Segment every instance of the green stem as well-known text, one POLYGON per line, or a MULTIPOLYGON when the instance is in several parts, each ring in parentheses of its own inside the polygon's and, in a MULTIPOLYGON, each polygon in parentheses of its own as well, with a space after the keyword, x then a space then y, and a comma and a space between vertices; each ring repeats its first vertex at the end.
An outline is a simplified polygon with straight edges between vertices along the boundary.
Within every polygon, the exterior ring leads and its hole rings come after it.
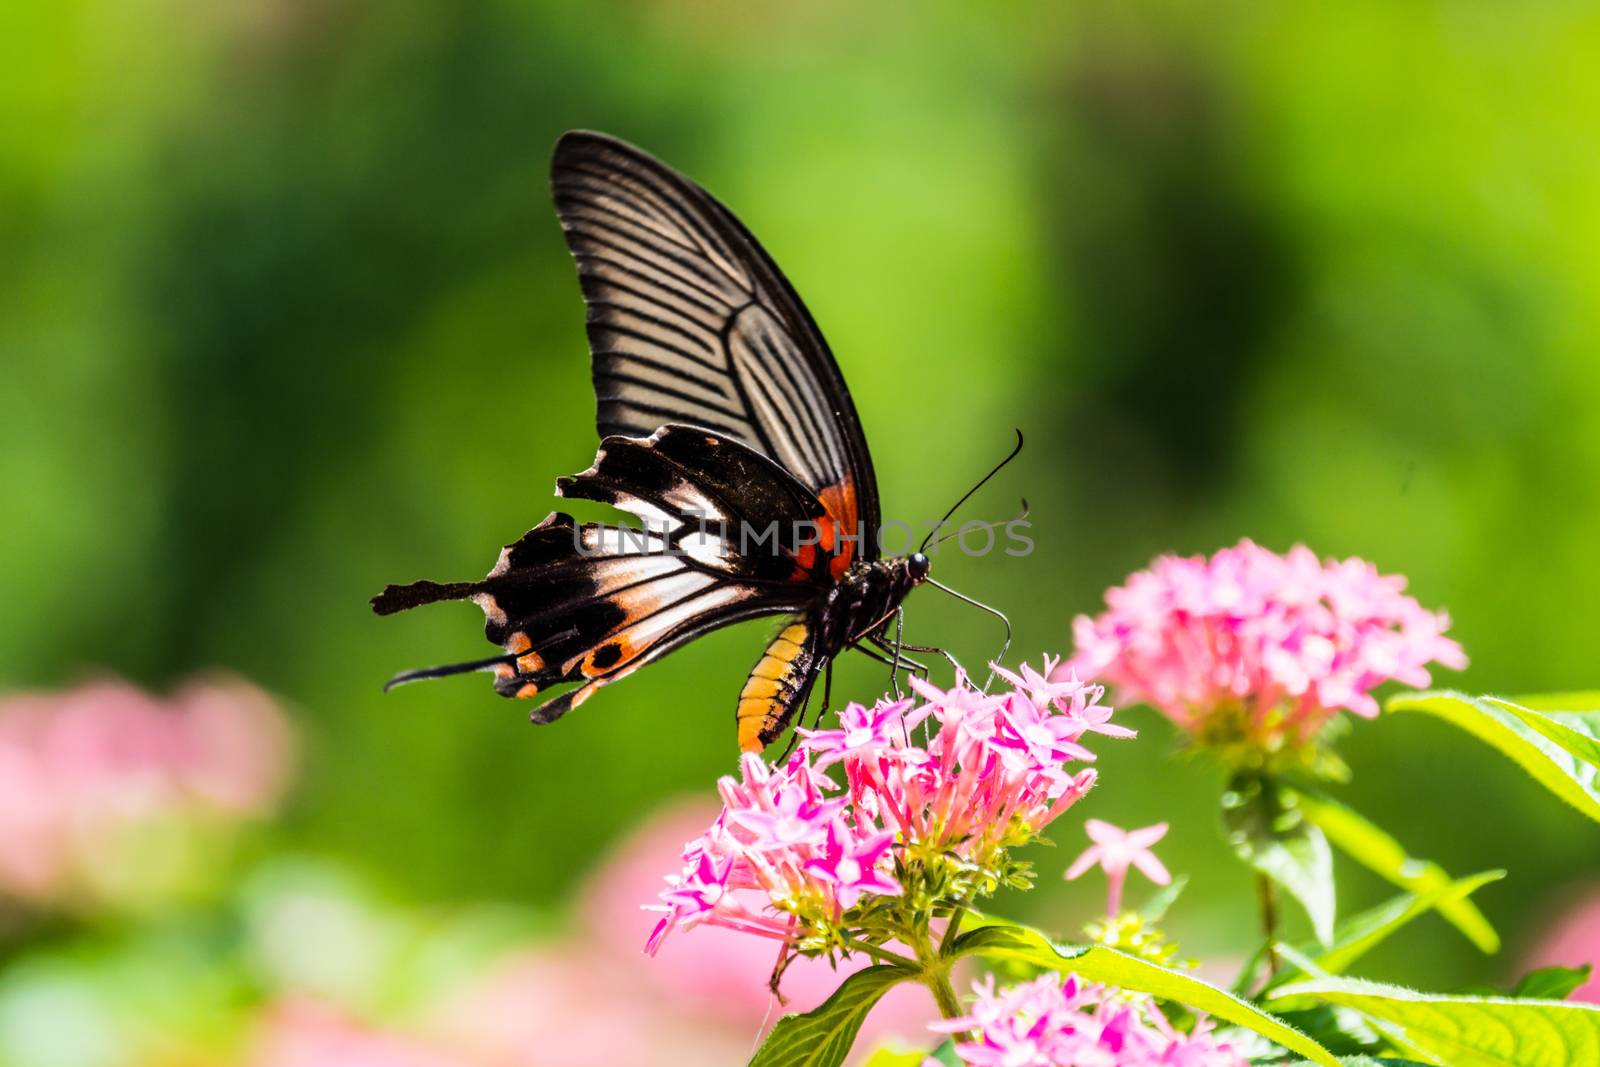
POLYGON ((956 908, 950 919, 941 941, 939 950, 940 956, 949 956, 967 910, 964 905, 956 908))
POLYGON ((883 963, 906 967, 913 970, 918 969, 919 965, 917 961, 870 943, 848 939, 843 939, 842 946, 845 950, 854 952, 859 951, 883 963))
POLYGON ((947 971, 942 969, 925 973, 923 980, 931 992, 943 1018, 948 1020, 959 1017, 963 1014, 962 1007, 949 980, 947 971))
POLYGON ((1269 975, 1276 978, 1279 967, 1279 961, 1276 949, 1278 918, 1275 886, 1270 878, 1262 872, 1257 874, 1262 923, 1266 944, 1266 959, 1269 975))
MULTIPOLYGON (((935 950, 925 925, 916 931, 910 942, 916 953, 921 980, 931 992, 942 1017, 946 1019, 957 1018, 963 1014, 960 1002, 949 980, 950 971, 953 961, 941 951, 935 950)), ((952 923, 959 922, 959 913, 952 917, 952 923)), ((946 942, 950 939, 947 929, 946 942)))

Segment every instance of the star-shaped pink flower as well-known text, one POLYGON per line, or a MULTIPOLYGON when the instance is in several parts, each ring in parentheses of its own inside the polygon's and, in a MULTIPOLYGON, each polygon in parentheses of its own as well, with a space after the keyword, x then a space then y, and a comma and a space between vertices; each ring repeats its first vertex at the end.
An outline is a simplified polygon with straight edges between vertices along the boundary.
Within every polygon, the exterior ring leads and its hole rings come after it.
POLYGON ((740 810, 732 813, 733 822, 756 837, 749 847, 762 852, 818 843, 824 838, 824 827, 846 804, 843 798, 823 800, 803 783, 791 783, 779 790, 769 810, 740 810))
POLYGON ((1115 916, 1120 912, 1122 891, 1129 866, 1136 867, 1155 884, 1163 886, 1170 884, 1172 875, 1149 849, 1165 836, 1169 827, 1165 822, 1127 832, 1102 820, 1088 819, 1085 825, 1086 832, 1094 843, 1077 858, 1064 874, 1067 879, 1076 879, 1098 864, 1108 877, 1108 915, 1115 916))
POLYGON ((994 747, 1024 754, 1041 766, 1068 760, 1094 761, 1096 754, 1076 742, 1082 731, 1074 721, 1067 716, 1050 713, 1048 705, 1041 705, 1019 693, 1008 699, 998 720, 997 736, 990 742, 994 747))
POLYGON ((847 910, 855 905, 866 892, 888 895, 901 893, 901 886, 890 876, 877 868, 878 862, 894 843, 894 833, 886 832, 856 836, 841 820, 835 819, 829 824, 821 855, 807 862, 802 870, 817 881, 832 885, 840 910, 847 910))
POLYGON ((798 733, 806 739, 808 748, 816 757, 815 768, 820 769, 849 758, 866 758, 904 742, 907 731, 925 716, 925 712, 908 720, 904 714, 911 706, 911 700, 897 700, 868 708, 858 703, 851 703, 838 713, 840 729, 818 730, 799 729, 798 733))

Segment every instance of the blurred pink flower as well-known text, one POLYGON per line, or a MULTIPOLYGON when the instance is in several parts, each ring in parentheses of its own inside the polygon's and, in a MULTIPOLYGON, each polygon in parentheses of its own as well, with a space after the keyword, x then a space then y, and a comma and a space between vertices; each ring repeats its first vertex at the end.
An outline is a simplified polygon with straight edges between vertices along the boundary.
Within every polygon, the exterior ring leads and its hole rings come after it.
POLYGON ((470 1061, 416 1037, 371 1026, 334 1006, 307 998, 295 997, 268 1007, 245 1061, 249 1067, 465 1067, 470 1061))
POLYGON ((124 683, 99 679, 59 694, 27 694, 0 700, 0 894, 39 908, 80 908, 160 894, 191 873, 188 866, 212 852, 191 838, 221 829, 240 819, 266 816, 274 808, 287 781, 292 746, 288 726, 268 696, 243 681, 223 680, 192 682, 164 703, 124 683))
POLYGON ((1075 880, 1097 864, 1106 874, 1108 881, 1107 915, 1114 917, 1120 913, 1122 893, 1129 866, 1136 867, 1158 886, 1171 884, 1171 874, 1149 848, 1166 836, 1169 825, 1165 822, 1127 832, 1109 823, 1090 818, 1085 825, 1086 832, 1094 843, 1078 857, 1063 875, 1070 880, 1075 880))
POLYGON ((792 760, 771 769, 755 754, 742 758, 742 779, 724 778, 718 785, 725 807, 707 831, 684 848, 682 872, 669 878, 656 909, 665 913, 648 940, 648 951, 656 953, 673 930, 711 924, 787 944, 849 924, 845 915, 867 896, 898 896, 903 890, 895 875, 899 856, 910 852, 930 864, 945 856, 967 872, 996 870, 1005 851, 1036 834, 1085 794, 1095 781, 1094 770, 1071 771, 1070 762, 1093 757, 1077 740, 1105 718, 1097 712, 1100 688, 1024 671, 1012 692, 987 697, 961 677, 949 692, 912 679, 923 706, 904 700, 882 702, 871 710, 853 704, 841 713, 842 729, 805 732, 792 760), (841 762, 845 776, 844 797, 828 799, 823 794, 839 788, 812 763, 841 762))
POLYGON ((1592 885, 1581 893, 1563 909, 1526 955, 1523 964, 1525 969, 1553 966, 1577 967, 1587 964, 1596 968, 1590 979, 1572 994, 1573 999, 1600 1004, 1600 885, 1592 885))
MULTIPOLYGON (((641 982, 641 956, 635 948, 626 961, 598 954, 579 943, 514 953, 454 995, 430 1020, 429 1032, 445 1036, 462 1064, 478 1067, 670 1067, 680 1064, 735 1067, 747 1061, 755 1038, 753 1026, 742 1030, 685 1014, 673 1000, 654 995, 641 982)), ((337 1060, 318 1067, 344 1067, 337 1060)))
POLYGON ((220 811, 247 817, 270 816, 286 790, 293 764, 293 739, 288 722, 270 696, 258 688, 237 678, 219 676, 188 682, 172 698, 173 713, 184 722, 178 731, 180 748, 176 771, 190 792, 220 811))
POLYGON ((1368 718, 1379 712, 1370 690, 1391 679, 1416 687, 1430 684, 1429 663, 1460 669, 1468 662, 1459 644, 1443 635, 1448 616, 1426 610, 1404 592, 1405 578, 1382 574, 1361 559, 1322 562, 1302 545, 1281 556, 1245 540, 1208 558, 1163 556, 1106 594, 1107 610, 1094 619, 1082 615, 1074 621, 1075 655, 1050 675, 1055 679, 1078 677, 1112 683, 1120 701, 1150 703, 1192 733, 1262 743, 1309 740, 1340 708, 1368 718))
POLYGON ((954 1046, 959 1059, 973 1067, 1245 1067, 1247 1060, 1241 1052, 1211 1036, 1211 1023, 1203 1018, 1188 1035, 1173 1028, 1147 998, 1129 998, 1116 988, 1081 983, 1075 976, 1044 975, 1036 980, 996 990, 992 975, 976 985, 972 1010, 967 1016, 930 1025, 935 1032, 959 1035, 954 1046))

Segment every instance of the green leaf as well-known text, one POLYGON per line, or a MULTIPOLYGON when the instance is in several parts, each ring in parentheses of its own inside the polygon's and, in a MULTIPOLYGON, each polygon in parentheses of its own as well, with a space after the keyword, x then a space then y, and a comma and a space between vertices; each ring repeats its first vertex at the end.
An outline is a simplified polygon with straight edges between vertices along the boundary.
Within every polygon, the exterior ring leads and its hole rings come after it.
POLYGON ((1355 980, 1317 980, 1286 987, 1279 995, 1289 997, 1313 997, 1321 1001, 1353 1008, 1377 1022, 1388 1024, 1413 1055, 1422 1055, 1448 1067, 1563 1067, 1600 1063, 1600 1008, 1567 1001, 1428 995, 1397 987, 1355 980))
POLYGON ((1303 1010, 1280 1012, 1280 1017, 1303 1032, 1341 1058, 1373 1054, 1381 1052, 1389 1047, 1365 1017, 1351 1009, 1322 1004, 1315 1004, 1303 1010))
POLYGON ((1557 726, 1594 736, 1579 725, 1593 723, 1594 716, 1584 712, 1546 713, 1492 698, 1473 698, 1456 692, 1436 692, 1401 694, 1387 703, 1388 712, 1418 712, 1434 715, 1470 733, 1504 753, 1550 791, 1593 820, 1600 821, 1600 790, 1596 790, 1600 767, 1575 754, 1559 738, 1573 739, 1557 726), (1539 722, 1548 729, 1535 728, 1529 722, 1539 722))
MULTIPOLYGON (((1372 1057, 1363 1055, 1342 1058, 1336 1061, 1344 1067, 1430 1067, 1413 1060, 1405 1060, 1382 1057, 1372 1057)), ((1291 1064, 1284 1064, 1280 1067, 1308 1067, 1310 1061, 1296 1061, 1291 1064)))
POLYGON ((1514 715, 1524 724, 1588 765, 1600 768, 1600 711, 1537 710, 1498 698, 1485 698, 1489 703, 1514 715))
POLYGON ((1185 889, 1189 881, 1189 875, 1179 875, 1168 885, 1159 889, 1138 911, 1140 918, 1147 924, 1155 924, 1161 922, 1169 910, 1185 889))
POLYGON ((823 1004, 805 1014, 788 1014, 780 1019, 750 1062, 749 1067, 836 1067, 844 1061, 867 1014, 887 990, 898 983, 916 978, 916 971, 898 966, 872 966, 849 976, 823 1004))
POLYGON ((1564 1000, 1588 981, 1592 971, 1592 965, 1585 964, 1578 967, 1552 966, 1536 969, 1525 975, 1512 990, 1510 996, 1517 998, 1564 1000))
MULTIPOLYGON (((1336 847, 1386 880, 1423 898, 1455 884, 1450 874, 1437 864, 1411 857, 1397 840, 1359 814, 1330 798, 1313 794, 1297 794, 1300 808, 1307 819, 1318 826, 1336 847)), ((1464 894, 1453 896, 1446 894, 1435 900, 1440 914, 1484 953, 1491 954, 1499 950, 1500 938, 1486 917, 1464 894)))
POLYGON ((1288 1049, 1327 1067, 1337 1064, 1337 1060, 1321 1046, 1282 1021, 1239 998, 1197 978, 1103 946, 1081 947, 1057 946, 1039 931, 1019 926, 990 926, 961 935, 953 947, 954 956, 978 955, 990 959, 1023 961, 1045 971, 1072 972, 1089 981, 1109 984, 1180 1003, 1248 1029, 1288 1049))
POLYGON ((1331 944, 1335 915, 1335 897, 1331 852, 1323 832, 1304 817, 1297 804, 1297 796, 1267 778, 1243 774, 1231 781, 1222 798, 1224 826, 1235 854, 1294 896, 1306 910, 1319 942, 1331 944))
POLYGON ((920 1051, 902 1052, 889 1049, 879 1049, 863 1063, 863 1067, 920 1067, 930 1061, 948 1067, 964 1067, 963 1063, 956 1054, 953 1041, 948 1040, 931 1052, 920 1051))
POLYGON ((1583 712, 1600 711, 1600 690, 1591 690, 1517 696, 1508 699, 1523 707, 1541 711, 1562 711, 1583 712))
POLYGON ((1437 908, 1442 914, 1448 905, 1462 901, 1482 886, 1502 879, 1506 873, 1503 869, 1484 872, 1438 886, 1422 894, 1404 894, 1341 923, 1332 948, 1312 959, 1322 971, 1331 975, 1342 974, 1369 951, 1415 919, 1437 908))
MULTIPOLYGON (((1332 947, 1317 955, 1315 947, 1278 945, 1279 959, 1288 965, 1266 988, 1275 988, 1302 976, 1331 977, 1344 973, 1361 957, 1415 919, 1438 907, 1443 901, 1460 900, 1484 885, 1504 878, 1505 871, 1495 870, 1473 875, 1455 882, 1449 882, 1424 894, 1403 894, 1339 923, 1332 947)), ((1248 973, 1254 975, 1255 968, 1253 964, 1248 973)))

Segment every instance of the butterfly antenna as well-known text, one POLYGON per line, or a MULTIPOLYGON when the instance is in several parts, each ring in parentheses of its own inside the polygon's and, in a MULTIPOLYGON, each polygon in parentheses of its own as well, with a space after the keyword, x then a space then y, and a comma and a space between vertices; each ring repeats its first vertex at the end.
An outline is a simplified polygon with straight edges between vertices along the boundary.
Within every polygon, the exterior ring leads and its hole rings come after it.
POLYGON ((929 533, 918 550, 920 552, 924 550, 933 536, 956 511, 984 485, 1017 456, 1023 448, 1024 441, 1022 431, 1016 430, 1017 440, 1015 446, 1009 454, 970 489, 949 509, 929 533))
POLYGON ((1026 498, 1022 498, 1022 507, 1018 514, 1009 519, 982 523, 976 526, 965 526, 961 529, 944 535, 935 540, 928 546, 933 548, 965 533, 978 530, 999 528, 1026 519, 1031 510, 1026 498))
POLYGON ((420 680, 435 678, 487 669, 496 665, 513 663, 518 657, 514 652, 480 660, 413 670, 396 675, 384 685, 384 693, 401 685, 420 680))
POLYGON ((1007 616, 997 609, 965 595, 929 577, 925 583, 932 586, 959 600, 977 608, 1000 619, 1005 627, 1006 635, 1000 651, 991 662, 991 668, 982 690, 986 694, 995 677, 993 667, 994 663, 1003 661, 1011 643, 1013 634, 1012 626, 1007 616))

